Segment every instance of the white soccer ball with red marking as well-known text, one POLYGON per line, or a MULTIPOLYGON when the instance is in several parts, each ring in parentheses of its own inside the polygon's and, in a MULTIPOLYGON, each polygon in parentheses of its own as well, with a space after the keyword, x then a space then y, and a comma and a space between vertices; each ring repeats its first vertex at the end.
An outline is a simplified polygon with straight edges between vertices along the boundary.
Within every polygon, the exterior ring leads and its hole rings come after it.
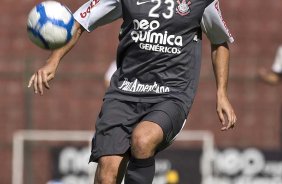
POLYGON ((27 30, 29 37, 33 43, 42 48, 51 50, 59 48, 63 46, 72 38, 74 31, 74 18, 70 10, 64 5, 58 2, 54 1, 45 1, 36 5, 30 12, 28 16, 27 26, 27 30))

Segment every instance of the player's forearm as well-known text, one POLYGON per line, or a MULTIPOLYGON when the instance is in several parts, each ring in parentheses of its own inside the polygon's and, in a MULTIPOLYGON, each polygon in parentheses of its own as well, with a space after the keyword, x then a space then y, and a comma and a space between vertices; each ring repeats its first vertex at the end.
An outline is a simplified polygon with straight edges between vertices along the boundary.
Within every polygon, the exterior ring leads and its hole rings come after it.
POLYGON ((215 45, 211 45, 212 49, 212 60, 215 78, 216 79, 217 91, 217 96, 227 96, 228 77, 229 73, 229 56, 230 56, 229 52, 229 48, 227 43, 225 42, 226 43, 215 45))
POLYGON ((52 51, 51 55, 48 60, 47 62, 53 62, 54 65, 58 65, 61 60, 73 47, 76 44, 84 30, 76 20, 75 23, 75 30, 73 36, 69 42, 64 46, 60 48, 53 51, 52 51))

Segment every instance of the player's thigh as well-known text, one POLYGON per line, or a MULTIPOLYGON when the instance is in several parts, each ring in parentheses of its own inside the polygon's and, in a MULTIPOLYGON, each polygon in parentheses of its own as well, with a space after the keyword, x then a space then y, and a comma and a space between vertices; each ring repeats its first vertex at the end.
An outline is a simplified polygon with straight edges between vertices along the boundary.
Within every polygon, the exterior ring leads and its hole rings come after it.
POLYGON ((160 151, 164 149, 170 145, 174 139, 176 135, 180 132, 184 125, 187 117, 188 110, 184 110, 184 104, 178 101, 170 100, 168 100, 161 103, 155 105, 149 113, 144 117, 143 116, 143 121, 148 121, 152 122, 156 124, 156 126, 159 126, 163 133, 162 141, 158 144, 157 151, 160 151))
POLYGON ((98 158, 108 155, 120 155, 124 154, 129 151, 130 145, 130 137, 133 129, 135 125, 139 120, 141 115, 140 115, 134 111, 136 109, 135 104, 130 102, 113 99, 105 99, 100 113, 97 119, 96 124, 96 130, 95 135, 92 140, 92 145, 90 161, 98 162, 98 158))

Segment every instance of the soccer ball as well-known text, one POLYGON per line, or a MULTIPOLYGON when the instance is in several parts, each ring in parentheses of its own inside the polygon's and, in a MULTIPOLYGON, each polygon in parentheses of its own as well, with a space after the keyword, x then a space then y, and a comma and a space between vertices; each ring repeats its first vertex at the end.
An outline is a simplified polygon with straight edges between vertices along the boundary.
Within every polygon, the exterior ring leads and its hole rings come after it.
POLYGON ((74 31, 74 18, 70 10, 64 5, 58 2, 54 1, 45 1, 36 5, 30 12, 28 16, 27 26, 27 30, 29 37, 33 43, 42 48, 52 50, 59 48, 63 46, 72 38, 74 31))

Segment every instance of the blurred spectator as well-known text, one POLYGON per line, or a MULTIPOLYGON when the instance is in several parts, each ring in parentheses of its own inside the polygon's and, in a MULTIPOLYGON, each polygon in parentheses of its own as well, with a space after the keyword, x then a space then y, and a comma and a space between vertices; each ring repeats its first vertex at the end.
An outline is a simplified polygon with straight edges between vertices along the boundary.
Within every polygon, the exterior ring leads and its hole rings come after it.
POLYGON ((259 72, 259 75, 260 79, 269 84, 275 85, 279 83, 281 81, 282 75, 282 44, 277 50, 276 56, 272 65, 271 69, 261 68, 259 72))
POLYGON ((104 77, 105 85, 107 88, 110 84, 110 81, 112 76, 116 70, 117 69, 116 66, 116 60, 113 60, 106 72, 104 77))

